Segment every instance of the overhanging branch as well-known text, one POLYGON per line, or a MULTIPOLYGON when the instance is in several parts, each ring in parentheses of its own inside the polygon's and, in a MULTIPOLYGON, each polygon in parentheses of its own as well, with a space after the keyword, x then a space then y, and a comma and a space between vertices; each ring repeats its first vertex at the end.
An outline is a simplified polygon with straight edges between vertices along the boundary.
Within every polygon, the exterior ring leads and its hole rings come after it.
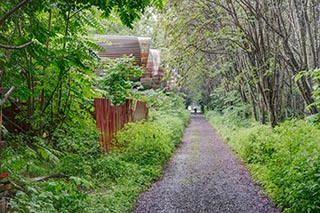
POLYGON ((8 18, 16 11, 27 3, 28 3, 29 0, 24 0, 21 2, 13 8, 6 14, 0 19, 0 25, 2 25, 7 18, 8 18))
POLYGON ((16 46, 12 46, 8 45, 0 44, 0 48, 9 49, 21 49, 33 44, 33 41, 29 41, 31 42, 28 42, 22 45, 16 46))

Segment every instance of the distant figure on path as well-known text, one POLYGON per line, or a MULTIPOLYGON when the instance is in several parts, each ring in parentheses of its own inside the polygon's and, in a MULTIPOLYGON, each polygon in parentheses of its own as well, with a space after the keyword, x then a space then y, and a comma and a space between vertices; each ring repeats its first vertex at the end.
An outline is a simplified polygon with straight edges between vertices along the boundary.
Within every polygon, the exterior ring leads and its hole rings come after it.
POLYGON ((197 111, 197 107, 194 107, 194 112, 196 115, 197 111))

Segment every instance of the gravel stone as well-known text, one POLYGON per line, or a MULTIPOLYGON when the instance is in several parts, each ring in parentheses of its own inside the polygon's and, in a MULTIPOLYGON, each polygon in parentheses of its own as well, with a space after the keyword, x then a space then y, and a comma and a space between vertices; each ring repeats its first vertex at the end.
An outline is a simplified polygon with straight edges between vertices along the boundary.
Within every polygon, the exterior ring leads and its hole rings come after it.
POLYGON ((232 152, 227 144, 221 140, 215 131, 202 115, 198 114, 193 114, 189 125, 186 129, 181 145, 177 149, 175 154, 167 165, 163 176, 160 180, 153 184, 150 190, 141 194, 136 209, 132 212, 139 213, 222 213, 275 213, 280 211, 273 206, 268 198, 258 185, 254 183, 250 174, 244 164, 232 152))

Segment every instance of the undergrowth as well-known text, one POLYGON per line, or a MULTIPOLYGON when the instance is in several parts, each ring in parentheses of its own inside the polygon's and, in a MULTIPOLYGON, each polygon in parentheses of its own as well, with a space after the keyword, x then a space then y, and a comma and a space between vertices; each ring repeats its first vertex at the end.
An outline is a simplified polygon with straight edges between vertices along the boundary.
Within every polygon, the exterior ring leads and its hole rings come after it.
POLYGON ((235 151, 249 167, 254 177, 263 187, 273 200, 278 207, 285 212, 320 212, 320 129, 302 120, 292 120, 284 122, 273 129, 271 127, 260 125, 251 121, 241 121, 226 115, 223 116, 217 113, 211 111, 205 115, 208 120, 218 132, 232 147, 235 151))
POLYGON ((130 123, 116 135, 116 148, 106 155, 102 155, 97 140, 98 135, 94 123, 88 123, 84 126, 75 125, 58 131, 51 140, 51 144, 46 143, 46 139, 37 137, 28 137, 24 135, 8 136, 9 145, 3 153, 3 159, 2 170, 10 172, 9 180, 18 185, 10 196, 9 201, 11 212, 117 212, 121 213, 130 211, 135 205, 140 192, 147 189, 162 173, 162 166, 170 157, 179 142, 190 116, 187 111, 170 110, 150 110, 149 122, 130 123), (57 178, 53 178, 34 182, 33 177, 44 176, 50 174, 62 174, 57 178))

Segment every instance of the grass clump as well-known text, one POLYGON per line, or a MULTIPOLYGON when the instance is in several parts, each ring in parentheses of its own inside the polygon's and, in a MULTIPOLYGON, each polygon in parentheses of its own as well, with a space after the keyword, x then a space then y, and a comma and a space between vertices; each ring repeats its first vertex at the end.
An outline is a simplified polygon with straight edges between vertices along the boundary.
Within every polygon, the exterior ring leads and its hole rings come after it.
POLYGON ((316 127, 311 125, 303 120, 292 120, 284 122, 273 129, 269 126, 265 126, 254 123, 248 125, 248 121, 233 123, 225 117, 213 112, 209 112, 206 116, 209 121, 218 131, 221 136, 231 145, 234 150, 248 165, 256 180, 261 184, 277 205, 281 209, 285 212, 320 212, 320 130, 316 127))

